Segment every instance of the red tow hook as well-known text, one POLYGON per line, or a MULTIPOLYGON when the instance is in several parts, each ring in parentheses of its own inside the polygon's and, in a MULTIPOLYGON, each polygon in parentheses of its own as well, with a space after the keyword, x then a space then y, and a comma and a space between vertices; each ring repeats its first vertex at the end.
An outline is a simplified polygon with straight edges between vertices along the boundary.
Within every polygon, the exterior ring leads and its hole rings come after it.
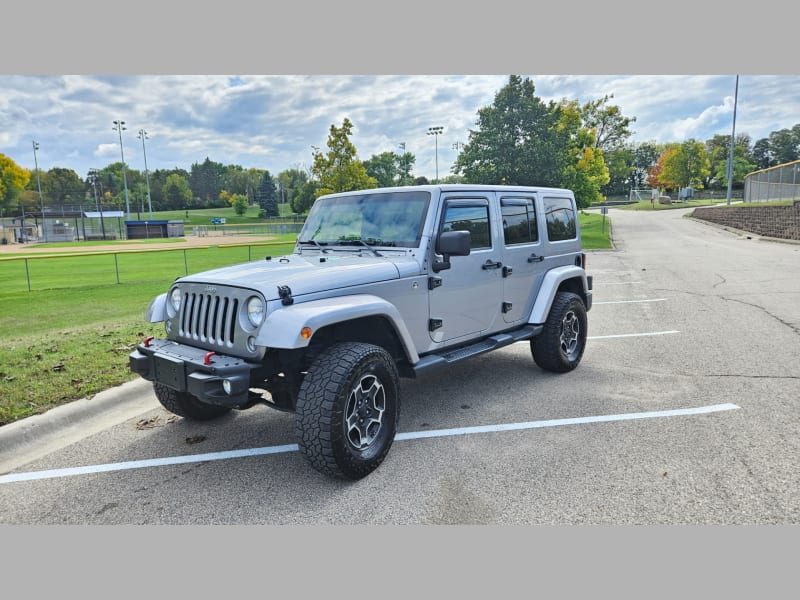
POLYGON ((148 337, 147 336, 144 340, 144 347, 149 348, 151 341, 155 338, 152 336, 148 337))
POLYGON ((212 363, 211 358, 217 354, 214 352, 209 352, 205 354, 203 361, 204 365, 208 366, 213 364, 212 363))

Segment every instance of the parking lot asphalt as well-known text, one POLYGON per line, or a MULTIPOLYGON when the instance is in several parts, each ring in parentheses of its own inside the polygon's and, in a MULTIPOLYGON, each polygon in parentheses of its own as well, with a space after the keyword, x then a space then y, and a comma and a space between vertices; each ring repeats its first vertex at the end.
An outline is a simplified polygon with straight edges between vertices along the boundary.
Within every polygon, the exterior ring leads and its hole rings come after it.
POLYGON ((84 418, 73 419, 73 437, 54 435, 50 447, 21 449, 36 428, 18 424, 16 465, 9 460, 5 437, 0 437, 6 474, 0 476, 0 523, 135 523, 308 524, 443 523, 455 524, 626 523, 798 523, 800 514, 797 472, 800 374, 800 247, 758 240, 683 218, 684 211, 633 213, 611 209, 616 250, 590 252, 588 269, 595 281, 595 305, 589 315, 589 343, 581 366, 565 376, 546 373, 535 367, 523 342, 466 362, 442 374, 403 382, 400 434, 382 467, 360 482, 332 481, 311 470, 294 450, 293 416, 261 407, 224 417, 219 422, 198 424, 170 417, 140 382, 129 383, 130 398, 128 415, 99 410, 92 427, 81 428, 84 418))

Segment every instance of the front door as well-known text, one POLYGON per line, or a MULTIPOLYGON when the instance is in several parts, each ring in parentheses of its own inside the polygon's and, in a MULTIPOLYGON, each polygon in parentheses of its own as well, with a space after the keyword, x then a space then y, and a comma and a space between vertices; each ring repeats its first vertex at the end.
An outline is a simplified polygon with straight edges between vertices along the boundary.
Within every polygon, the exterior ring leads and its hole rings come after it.
POLYGON ((450 268, 436 273, 432 272, 429 285, 430 335, 433 342, 452 342, 462 338, 466 340, 491 332, 499 319, 502 299, 502 249, 497 241, 495 216, 491 209, 488 197, 479 195, 462 196, 458 195, 445 196, 438 232, 466 230, 471 234, 471 255, 450 257, 450 268))

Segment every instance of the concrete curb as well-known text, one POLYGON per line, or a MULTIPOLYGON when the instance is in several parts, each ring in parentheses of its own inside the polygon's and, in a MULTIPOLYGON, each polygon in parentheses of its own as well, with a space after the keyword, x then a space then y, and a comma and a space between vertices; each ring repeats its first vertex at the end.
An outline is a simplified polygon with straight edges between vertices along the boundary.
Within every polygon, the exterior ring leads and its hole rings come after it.
POLYGON ((140 378, 99 393, 91 399, 83 399, 54 408, 40 415, 36 415, 0 427, 0 475, 103 430, 161 406, 153 394, 152 383, 140 378))

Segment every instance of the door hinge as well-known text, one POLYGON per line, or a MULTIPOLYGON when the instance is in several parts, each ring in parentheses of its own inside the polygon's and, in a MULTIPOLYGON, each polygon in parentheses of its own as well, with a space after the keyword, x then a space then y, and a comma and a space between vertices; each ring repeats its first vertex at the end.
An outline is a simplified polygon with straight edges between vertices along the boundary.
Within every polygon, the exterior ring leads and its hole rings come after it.
POLYGON ((442 284, 442 279, 437 277, 429 277, 428 282, 428 290, 432 290, 441 286, 442 284))
POLYGON ((513 304, 508 302, 503 302, 502 305, 502 311, 503 313, 507 313, 511 311, 512 309, 513 304))
POLYGON ((443 323, 442 319, 430 319, 429 322, 429 331, 434 331, 442 327, 443 323))
POLYGON ((513 271, 512 267, 504 266, 502 268, 502 277, 505 278, 511 275, 513 271))

